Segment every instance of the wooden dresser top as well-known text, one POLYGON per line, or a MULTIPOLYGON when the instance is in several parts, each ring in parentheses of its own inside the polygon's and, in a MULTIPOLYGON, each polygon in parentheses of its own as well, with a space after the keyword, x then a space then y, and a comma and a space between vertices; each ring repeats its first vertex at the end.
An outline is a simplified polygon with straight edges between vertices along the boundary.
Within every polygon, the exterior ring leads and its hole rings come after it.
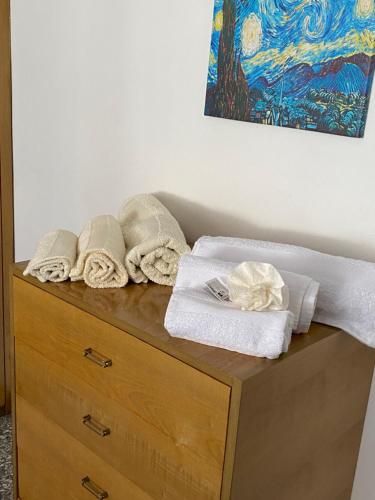
POLYGON ((41 283, 35 278, 22 276, 27 263, 14 264, 13 275, 75 306, 173 356, 230 385, 240 381, 244 381, 276 365, 333 335, 339 335, 343 334, 340 330, 320 324, 313 324, 308 334, 294 336, 288 353, 283 355, 277 360, 271 360, 244 355, 229 351, 171 337, 163 326, 165 313, 172 290, 170 287, 153 284, 132 284, 120 289, 111 289, 101 290, 89 288, 83 282, 41 283))

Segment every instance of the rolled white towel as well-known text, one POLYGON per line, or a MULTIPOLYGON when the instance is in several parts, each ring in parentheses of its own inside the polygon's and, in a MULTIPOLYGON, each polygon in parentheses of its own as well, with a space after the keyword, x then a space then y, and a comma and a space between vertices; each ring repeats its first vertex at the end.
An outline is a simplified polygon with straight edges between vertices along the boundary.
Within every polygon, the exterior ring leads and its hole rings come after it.
POLYGON ((280 269, 311 276, 314 281, 321 283, 314 317, 314 321, 340 328, 370 347, 375 348, 375 263, 325 254, 305 248, 291 245, 246 239, 222 237, 210 237, 206 236, 199 239, 193 248, 193 254, 208 258, 212 258, 240 262, 247 260, 263 262, 268 262, 280 269))
POLYGON ((125 264, 130 277, 135 283, 146 283, 149 279, 159 284, 173 286, 175 282, 180 256, 191 251, 186 242, 185 237, 177 221, 160 201, 151 194, 141 194, 128 199, 121 207, 118 218, 122 229, 127 249, 125 264))
POLYGON ((128 275, 124 265, 125 251, 125 244, 119 223, 112 215, 102 215, 94 218, 87 223, 79 237, 78 244, 78 258, 76 264, 70 273, 70 277, 72 281, 84 280, 87 285, 93 288, 119 288, 125 286, 128 281, 128 275))
POLYGON ((205 282, 210 279, 226 276, 228 268, 227 264, 223 262, 204 259, 198 259, 188 256, 183 256, 180 263, 177 279, 167 310, 165 318, 165 327, 172 336, 185 339, 250 355, 275 359, 288 350, 291 339, 294 317, 290 311, 269 311, 265 312, 243 311, 230 302, 220 302, 205 289, 205 282))
MULTIPOLYGON (((319 288, 319 284, 307 276, 280 270, 280 274, 289 290, 289 310, 293 313, 294 319, 293 329, 294 333, 305 333, 309 331, 315 310, 319 288)), ((233 262, 229 262, 192 255, 186 255, 181 258, 175 289, 200 287, 209 280, 216 277, 221 278, 225 284, 228 275, 239 265, 233 262)))
POLYGON ((46 234, 42 237, 38 244, 36 252, 34 256, 27 266, 23 274, 25 275, 31 275, 37 278, 42 282, 61 282, 67 280, 70 272, 75 263, 77 254, 77 236, 71 232, 66 230, 57 230, 46 234))

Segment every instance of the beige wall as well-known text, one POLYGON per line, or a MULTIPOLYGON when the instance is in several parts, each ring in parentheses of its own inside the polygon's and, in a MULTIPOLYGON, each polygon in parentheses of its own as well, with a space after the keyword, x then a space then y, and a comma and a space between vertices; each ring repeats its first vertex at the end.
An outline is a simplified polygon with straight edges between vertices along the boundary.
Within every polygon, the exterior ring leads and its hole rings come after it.
MULTIPOLYGON (((51 228, 64 227, 78 231, 89 216, 105 212, 116 213, 123 198, 140 191, 156 191, 177 216, 190 239, 205 233, 241 235, 296 243, 339 254, 375 260, 374 190, 375 186, 375 104, 371 103, 366 138, 361 140, 206 118, 203 114, 213 0, 160 0, 156 1, 94 0, 12 0, 13 45, 16 249, 18 259, 30 258, 39 235, 51 228)), ((370 456, 375 453, 375 403, 369 412, 354 500, 371 500, 375 486, 370 456)))

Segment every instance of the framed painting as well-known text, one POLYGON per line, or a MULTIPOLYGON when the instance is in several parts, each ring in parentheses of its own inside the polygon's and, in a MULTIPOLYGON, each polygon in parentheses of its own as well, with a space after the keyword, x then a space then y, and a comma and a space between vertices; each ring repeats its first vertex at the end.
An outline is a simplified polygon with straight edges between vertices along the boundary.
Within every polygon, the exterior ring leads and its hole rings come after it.
POLYGON ((375 66, 375 0, 215 0, 205 112, 209 116, 335 134, 352 137, 363 137, 364 133, 375 66))

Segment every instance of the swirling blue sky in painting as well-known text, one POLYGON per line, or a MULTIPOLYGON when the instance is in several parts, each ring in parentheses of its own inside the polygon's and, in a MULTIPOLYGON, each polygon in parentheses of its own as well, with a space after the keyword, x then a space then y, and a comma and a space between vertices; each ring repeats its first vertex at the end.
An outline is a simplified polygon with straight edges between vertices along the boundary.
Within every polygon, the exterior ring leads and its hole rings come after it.
MULTIPOLYGON (((299 63, 316 64, 343 56, 347 56, 357 53, 364 53, 370 56, 375 53, 375 25, 374 0, 236 0, 236 25, 235 48, 239 56, 246 76, 250 84, 263 75, 269 82, 277 79, 282 73, 299 63), (259 45, 250 55, 243 50, 243 26, 250 18, 259 24, 259 45)), ((223 6, 223 0, 215 0, 214 11, 214 24, 212 36, 209 76, 209 83, 214 84, 217 76, 217 62, 220 33, 220 16, 223 6)))

